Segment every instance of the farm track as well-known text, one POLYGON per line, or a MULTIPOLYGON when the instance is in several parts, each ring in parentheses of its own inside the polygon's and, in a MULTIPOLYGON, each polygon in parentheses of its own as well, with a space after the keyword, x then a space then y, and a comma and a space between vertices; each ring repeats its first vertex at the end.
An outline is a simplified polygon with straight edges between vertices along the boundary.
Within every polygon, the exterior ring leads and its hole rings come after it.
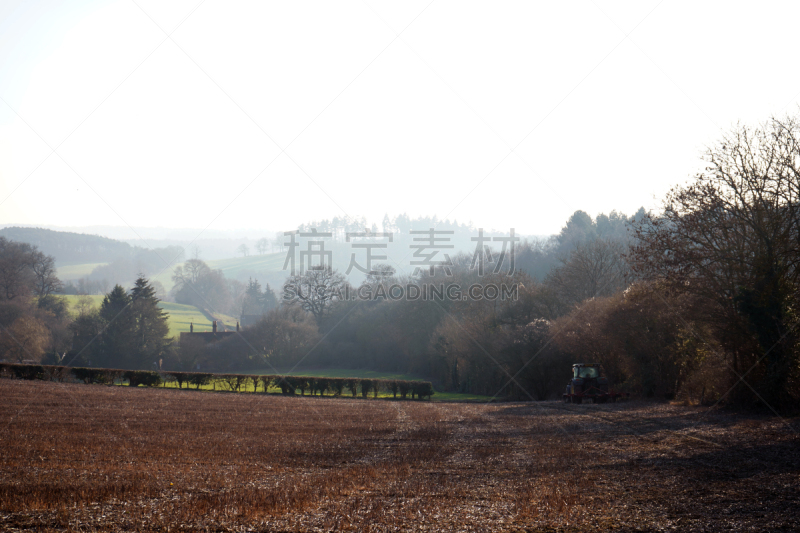
POLYGON ((788 421, 760 415, 747 416, 655 403, 629 403, 579 406, 554 403, 467 404, 280 397, 260 395, 215 395, 198 392, 2 380, 0 384, 0 531, 410 531, 792 531, 800 519, 800 441, 797 418, 788 421))

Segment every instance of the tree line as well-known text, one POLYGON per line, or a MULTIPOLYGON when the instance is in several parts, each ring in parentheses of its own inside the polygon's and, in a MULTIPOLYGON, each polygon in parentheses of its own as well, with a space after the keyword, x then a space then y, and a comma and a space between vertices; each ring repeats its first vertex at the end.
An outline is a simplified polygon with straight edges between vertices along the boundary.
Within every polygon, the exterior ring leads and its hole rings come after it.
POLYGON ((438 272, 426 279, 397 273, 393 266, 385 265, 363 282, 374 286, 440 283, 446 286, 510 282, 519 284, 518 300, 500 301, 443 298, 439 300, 342 299, 336 295, 354 288, 333 269, 311 270, 288 279, 283 289, 292 296, 241 339, 230 339, 225 350, 242 364, 254 358, 268 358, 278 364, 362 367, 427 375, 444 389, 531 399, 554 398, 561 394, 571 362, 601 362, 616 385, 643 396, 767 405, 780 410, 798 400, 800 365, 798 338, 798 257, 800 253, 800 151, 798 118, 773 118, 757 127, 737 126, 704 154, 706 167, 687 185, 675 187, 665 198, 660 212, 590 216, 576 211, 557 236, 521 243, 516 256, 518 271, 510 278, 475 275, 470 255, 455 257, 452 277, 438 272), (285 337, 274 336, 275 331, 293 331, 285 337))
MULTIPOLYGON (((593 218, 583 211, 574 212, 557 236, 520 243, 515 251, 516 272, 477 272, 476 253, 455 256, 449 273, 439 268, 414 275, 390 265, 377 265, 357 288, 333 268, 309 269, 286 279, 279 297, 253 280, 238 289, 241 299, 234 300, 224 276, 196 259, 175 270, 176 292, 188 303, 212 302, 223 308, 230 300, 264 317, 239 335, 211 344, 190 340, 178 348, 159 334, 147 341, 135 325, 164 319, 140 314, 159 300, 143 276, 129 295, 116 287, 106 296, 98 318, 84 320, 87 337, 102 339, 84 352, 96 366, 110 353, 132 367, 145 368, 157 359, 174 371, 205 370, 224 373, 265 368, 316 367, 363 368, 427 376, 440 389, 537 400, 559 397, 573 362, 600 362, 616 387, 644 396, 767 405, 776 410, 790 407, 800 393, 800 363, 798 262, 800 258, 800 128, 797 117, 773 118, 755 127, 738 125, 705 152, 705 168, 687 184, 673 188, 656 213, 640 210, 631 217, 615 212, 593 218), (427 283, 447 288, 506 284, 516 286, 514 299, 443 297, 394 299, 386 296, 393 285, 424 287, 427 283), (139 333, 113 341, 116 317, 125 307, 118 329, 139 333)), ((37 267, 35 248, 5 240, 0 241, 0 325, 21 339, 33 323, 62 333, 50 337, 63 339, 64 312, 53 298, 37 267)), ((3 339, 5 357, 20 351, 3 339)), ((51 349, 53 339, 28 351, 51 349)))

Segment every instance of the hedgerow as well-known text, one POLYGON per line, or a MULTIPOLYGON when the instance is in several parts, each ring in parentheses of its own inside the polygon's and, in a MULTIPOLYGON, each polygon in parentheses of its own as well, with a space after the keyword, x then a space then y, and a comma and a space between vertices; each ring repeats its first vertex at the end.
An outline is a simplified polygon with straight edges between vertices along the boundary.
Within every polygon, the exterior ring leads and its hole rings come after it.
POLYGON ((357 398, 360 392, 362 398, 368 398, 370 391, 376 399, 381 391, 391 392, 396 399, 399 391, 401 399, 407 399, 409 392, 412 399, 430 398, 434 393, 432 383, 425 381, 416 381, 299 376, 234 374, 217 374, 193 372, 161 372, 149 370, 129 370, 7 363, 0 363, 0 377, 16 379, 36 380, 71 381, 93 384, 120 385, 154 387, 171 383, 177 383, 178 388, 194 386, 198 389, 212 383, 219 383, 223 385, 222 390, 237 392, 248 389, 249 382, 253 384, 253 392, 258 392, 259 382, 264 393, 271 387, 279 388, 284 395, 295 395, 299 389, 301 396, 307 391, 312 395, 323 395, 327 392, 340 397, 345 389, 349 391, 353 398, 357 398))

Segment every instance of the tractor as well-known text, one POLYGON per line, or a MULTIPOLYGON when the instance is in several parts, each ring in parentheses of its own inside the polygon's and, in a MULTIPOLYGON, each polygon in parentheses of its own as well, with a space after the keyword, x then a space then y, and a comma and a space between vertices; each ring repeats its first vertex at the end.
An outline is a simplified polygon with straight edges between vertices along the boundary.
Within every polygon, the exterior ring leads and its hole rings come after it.
POLYGON ((588 400, 591 399, 593 403, 604 403, 608 401, 614 402, 628 397, 630 393, 624 393, 616 392, 610 389, 608 379, 603 374, 603 370, 601 365, 596 363, 589 364, 583 363, 573 364, 573 377, 567 385, 563 400, 566 403, 575 403, 580 404, 584 399, 588 400))

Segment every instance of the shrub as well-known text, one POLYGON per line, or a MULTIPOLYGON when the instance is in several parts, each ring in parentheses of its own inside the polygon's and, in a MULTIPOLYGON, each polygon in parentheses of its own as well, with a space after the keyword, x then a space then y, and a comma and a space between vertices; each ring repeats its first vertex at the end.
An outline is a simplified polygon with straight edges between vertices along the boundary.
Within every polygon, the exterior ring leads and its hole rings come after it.
POLYGON ((327 391, 331 389, 331 381, 327 378, 319 378, 317 381, 317 389, 320 395, 324 395, 327 391))
POLYGON ((362 398, 366 398, 373 387, 373 382, 369 379, 360 379, 361 392, 362 398))
POLYGON ((72 375, 77 379, 82 381, 87 384, 94 383, 103 383, 105 369, 77 367, 71 369, 72 375))
POLYGON ((183 383, 187 383, 187 388, 188 386, 189 378, 189 374, 185 372, 171 372, 170 374, 174 377, 174 381, 178 382, 179 388, 182 388, 183 383))
POLYGON ((411 385, 412 384, 407 381, 398 381, 397 384, 402 399, 406 399, 408 393, 411 389, 411 385))
POLYGON ((210 383, 213 375, 206 373, 192 373, 188 379, 189 383, 194 384, 198 390, 202 386, 206 385, 210 383))
POLYGON ((295 387, 301 391, 301 396, 304 396, 306 390, 310 388, 310 379, 306 377, 295 377, 295 387))
POLYGON ((129 380, 129 386, 133 387, 137 387, 140 385, 149 386, 158 386, 161 382, 161 378, 157 372, 151 371, 125 371, 122 377, 129 380))
POLYGON ((426 382, 414 382, 412 390, 412 399, 415 392, 419 399, 423 399, 426 397, 430 398, 434 393, 432 385, 430 382, 424 381, 426 382))
POLYGON ((331 379, 329 383, 330 383, 330 388, 335 396, 341 396, 343 392, 345 385, 345 380, 341 379, 331 379))
POLYGON ((295 383, 293 378, 289 376, 277 376, 276 379, 276 384, 281 390, 282 394, 289 395, 294 395, 296 390, 295 383))
POLYGON ((19 379, 30 380, 45 379, 45 368, 41 365, 16 364, 11 366, 11 369, 15 377, 19 379))
POLYGON ((103 369, 98 378, 98 382, 109 385, 114 385, 117 381, 121 381, 123 374, 123 370, 111 369, 103 369))

